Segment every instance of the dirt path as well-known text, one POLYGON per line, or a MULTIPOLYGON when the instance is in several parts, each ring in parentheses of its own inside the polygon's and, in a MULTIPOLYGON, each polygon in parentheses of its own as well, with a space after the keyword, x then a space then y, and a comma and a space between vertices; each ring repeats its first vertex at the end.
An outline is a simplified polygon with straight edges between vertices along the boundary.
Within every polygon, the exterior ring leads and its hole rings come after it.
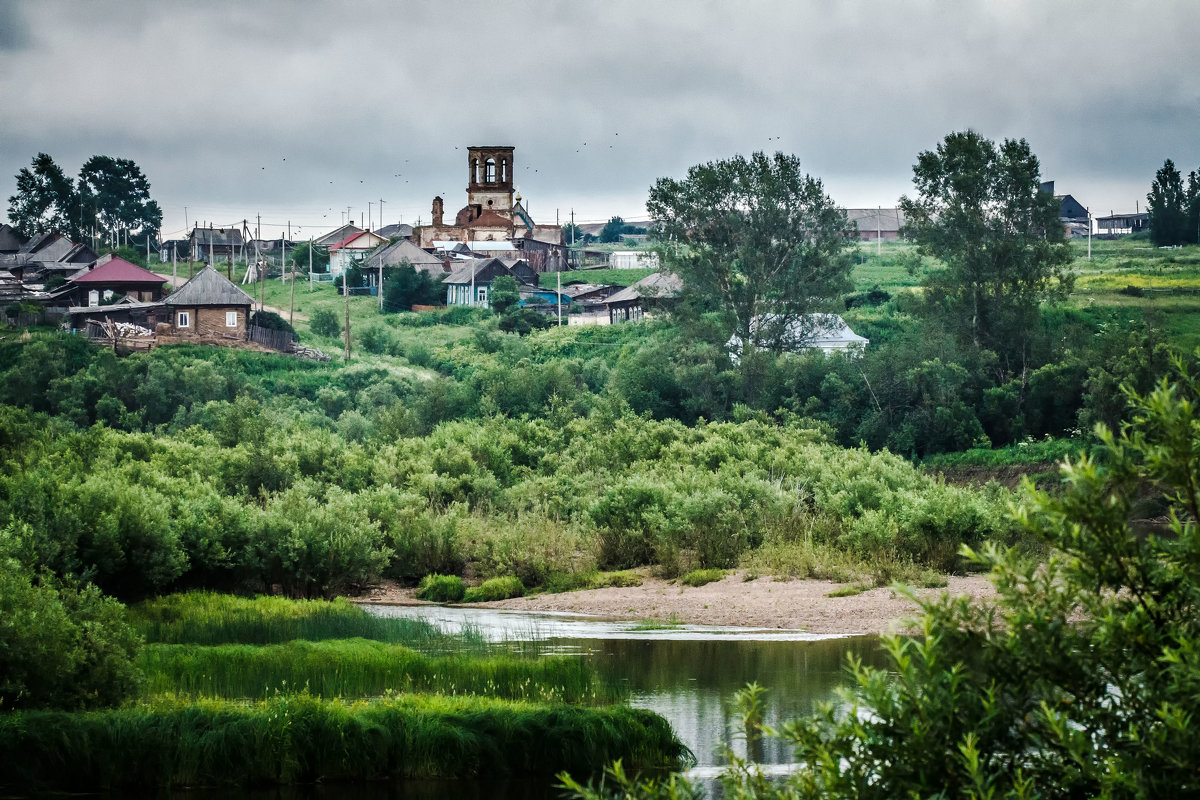
MULTIPOLYGON (((545 594, 479 605, 485 607, 537 611, 570 612, 633 620, 649 619, 697 624, 800 629, 814 633, 869 634, 898 630, 902 620, 916 611, 914 603, 887 588, 875 589, 848 597, 829 597, 828 593, 846 585, 814 580, 775 580, 766 576, 747 582, 743 573, 735 572, 722 580, 699 587, 687 587, 675 582, 648 577, 640 587, 600 589, 556 594, 545 594)), ((935 595, 942 591, 982 599, 995 595, 992 585, 982 576, 950 577, 946 589, 919 590, 920 595, 935 595)), ((416 603, 413 590, 389 585, 356 600, 365 603, 416 603)))

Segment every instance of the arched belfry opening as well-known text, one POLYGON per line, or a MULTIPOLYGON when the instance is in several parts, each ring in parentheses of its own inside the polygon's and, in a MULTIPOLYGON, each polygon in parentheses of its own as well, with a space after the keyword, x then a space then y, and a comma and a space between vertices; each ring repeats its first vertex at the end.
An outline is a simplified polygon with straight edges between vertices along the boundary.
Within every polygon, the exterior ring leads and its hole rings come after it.
POLYGON ((510 146, 474 146, 468 148, 469 184, 467 188, 468 204, 460 213, 469 221, 479 218, 482 214, 490 214, 494 223, 496 217, 511 221, 514 202, 513 172, 514 158, 514 148, 510 146))

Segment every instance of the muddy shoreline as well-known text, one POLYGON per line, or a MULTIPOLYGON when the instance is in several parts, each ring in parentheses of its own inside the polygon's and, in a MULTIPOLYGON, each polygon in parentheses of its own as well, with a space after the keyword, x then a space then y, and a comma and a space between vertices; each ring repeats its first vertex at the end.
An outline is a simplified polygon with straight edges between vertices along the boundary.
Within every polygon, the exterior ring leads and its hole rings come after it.
MULTIPOLYGON (((762 576, 748 581, 744 572, 734 571, 721 580, 699 587, 688 587, 676 582, 646 576, 639 587, 606 588, 553 594, 542 594, 476 605, 487 608, 565 612, 594 615, 613 619, 673 621, 688 624, 794 629, 823 634, 877 634, 903 630, 904 620, 916 613, 915 603, 889 588, 880 588, 845 597, 831 597, 827 595, 849 585, 817 580, 780 580, 762 576)), ((994 586, 983 576, 950 576, 946 588, 917 590, 919 596, 935 596, 942 591, 979 600, 994 596, 994 586)), ((352 600, 356 603, 418 605, 414 589, 388 583, 352 600)))

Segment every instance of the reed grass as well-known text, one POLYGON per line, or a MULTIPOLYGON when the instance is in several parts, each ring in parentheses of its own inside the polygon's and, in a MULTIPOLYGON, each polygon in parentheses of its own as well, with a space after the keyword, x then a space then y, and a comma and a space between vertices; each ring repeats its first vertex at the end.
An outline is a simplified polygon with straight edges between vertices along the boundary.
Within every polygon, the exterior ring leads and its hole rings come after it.
POLYGON ((503 576, 489 579, 483 582, 480 586, 467 588, 462 598, 463 602, 469 603, 497 601, 525 595, 525 588, 520 579, 514 576, 503 576))
POLYGON ((428 622, 415 619, 378 617, 344 600, 296 600, 266 596, 250 598, 206 592, 190 592, 162 597, 129 607, 130 620, 149 643, 218 645, 228 643, 251 644, 275 644, 300 639, 312 641, 357 638, 428 648, 460 649, 476 636, 469 631, 456 635, 447 634, 428 622))
POLYGON ((146 645, 137 662, 145 675, 143 694, 168 694, 183 697, 209 697, 265 699, 280 693, 306 692, 324 698, 360 698, 407 692, 447 695, 474 695, 513 700, 591 704, 613 702, 623 696, 616 686, 602 681, 583 659, 563 657, 531 659, 502 655, 483 656, 471 655, 426 656, 404 646, 361 639, 314 642, 300 641, 270 645, 146 645))
POLYGON ((314 782, 359 781, 402 777, 547 776, 563 771, 586 776, 618 758, 628 766, 681 768, 691 755, 659 715, 621 705, 599 708, 542 705, 471 698, 409 696, 370 702, 345 703, 300 695, 286 695, 249 705, 227 701, 169 702, 87 713, 21 712, 0 715, 0 785, 31 791, 86 791, 207 786, 251 787, 314 782))

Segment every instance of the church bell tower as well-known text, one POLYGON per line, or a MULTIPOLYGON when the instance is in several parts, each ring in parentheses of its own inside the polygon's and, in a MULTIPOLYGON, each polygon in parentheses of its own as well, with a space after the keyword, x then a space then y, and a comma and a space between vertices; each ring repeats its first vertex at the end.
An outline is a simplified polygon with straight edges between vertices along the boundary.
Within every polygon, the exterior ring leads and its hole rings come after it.
POLYGON ((492 212, 506 219, 512 219, 513 195, 514 146, 470 146, 468 150, 469 182, 467 189, 469 206, 477 207, 480 213, 492 212))

